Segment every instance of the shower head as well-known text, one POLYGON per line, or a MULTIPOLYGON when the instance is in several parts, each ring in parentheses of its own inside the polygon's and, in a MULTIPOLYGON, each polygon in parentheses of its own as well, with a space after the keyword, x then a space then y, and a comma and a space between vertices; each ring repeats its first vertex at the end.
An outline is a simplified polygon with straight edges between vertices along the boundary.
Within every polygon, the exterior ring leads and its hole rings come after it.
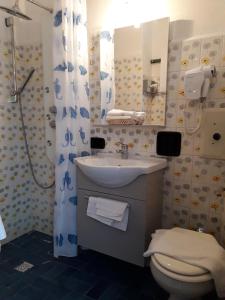
POLYGON ((6 7, 4 6, 0 6, 0 10, 4 10, 3 11, 17 17, 21 18, 25 20, 33 20, 30 17, 21 12, 21 11, 18 4, 18 0, 14 3, 16 4, 11 8, 6 7))

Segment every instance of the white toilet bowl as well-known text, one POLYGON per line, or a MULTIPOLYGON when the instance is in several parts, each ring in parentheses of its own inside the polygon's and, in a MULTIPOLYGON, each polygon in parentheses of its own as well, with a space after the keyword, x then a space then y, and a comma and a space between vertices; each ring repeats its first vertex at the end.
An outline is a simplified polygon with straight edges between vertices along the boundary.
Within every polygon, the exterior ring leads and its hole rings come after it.
POLYGON ((151 261, 150 265, 153 276, 160 286, 170 294, 169 300, 194 300, 201 299, 202 296, 210 292, 214 287, 214 283, 212 279, 211 274, 205 269, 194 266, 177 260, 162 254, 155 254, 151 256, 151 261))
POLYGON ((6 234, 4 226, 2 221, 1 214, 0 216, 0 253, 1 251, 1 240, 5 239, 6 238, 6 234))

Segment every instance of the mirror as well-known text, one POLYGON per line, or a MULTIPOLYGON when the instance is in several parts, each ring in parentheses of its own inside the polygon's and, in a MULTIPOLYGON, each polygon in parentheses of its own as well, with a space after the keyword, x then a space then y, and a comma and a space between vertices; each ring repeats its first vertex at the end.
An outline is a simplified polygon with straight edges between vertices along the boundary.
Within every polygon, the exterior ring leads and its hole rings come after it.
POLYGON ((169 27, 169 18, 162 19, 144 23, 137 27, 132 26, 114 29, 114 32, 106 31, 102 31, 100 35, 100 64, 101 108, 101 124, 107 124, 106 118, 108 111, 114 108, 128 111, 145 112, 144 125, 165 126, 166 92, 167 70, 168 43, 169 27))

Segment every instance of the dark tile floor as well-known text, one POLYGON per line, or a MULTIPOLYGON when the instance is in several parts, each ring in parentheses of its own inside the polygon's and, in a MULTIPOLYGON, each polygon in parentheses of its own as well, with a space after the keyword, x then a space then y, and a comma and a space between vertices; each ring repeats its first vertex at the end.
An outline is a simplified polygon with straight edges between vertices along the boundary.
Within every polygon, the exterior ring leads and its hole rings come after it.
MULTIPOLYGON (((82 251, 78 257, 74 258, 68 258, 54 259, 52 253, 52 239, 48 236, 38 232, 31 232, 2 247, 0 255, 0 300, 127 300, 131 299, 140 300, 164 300, 168 299, 168 295, 159 287, 151 276, 149 268, 144 269, 89 250, 82 251), (34 265, 33 268, 23 273, 16 271, 15 268, 25 261, 34 265)), ((215 295, 211 294, 204 299, 207 300, 212 300, 216 299, 215 295)))

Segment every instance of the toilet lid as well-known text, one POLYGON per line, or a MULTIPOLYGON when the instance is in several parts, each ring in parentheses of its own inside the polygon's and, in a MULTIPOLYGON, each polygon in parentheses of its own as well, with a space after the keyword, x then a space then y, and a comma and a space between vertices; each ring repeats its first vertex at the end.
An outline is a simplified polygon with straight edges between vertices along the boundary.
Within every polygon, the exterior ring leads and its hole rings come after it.
POLYGON ((161 267, 162 267, 168 270, 169 271, 182 275, 191 276, 198 276, 203 275, 209 273, 206 269, 188 264, 188 263, 183 262, 170 257, 162 254, 155 253, 154 256, 154 257, 161 267))

